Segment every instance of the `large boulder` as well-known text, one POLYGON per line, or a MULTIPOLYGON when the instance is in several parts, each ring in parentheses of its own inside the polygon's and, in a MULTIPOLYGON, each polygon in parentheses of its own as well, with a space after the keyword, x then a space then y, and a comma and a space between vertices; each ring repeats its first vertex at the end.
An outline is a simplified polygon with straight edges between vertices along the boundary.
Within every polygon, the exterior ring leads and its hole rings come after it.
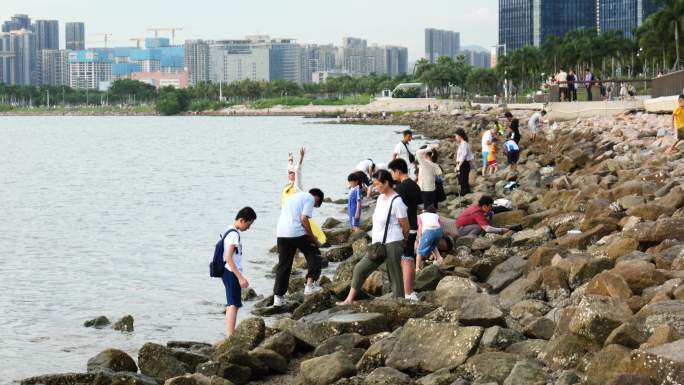
POLYGON ((554 370, 569 369, 575 369, 578 365, 586 353, 591 350, 596 348, 587 340, 579 336, 572 334, 564 334, 550 341, 539 355, 539 359, 547 366, 554 370))
POLYGON ((586 295, 582 300, 575 311, 569 325, 569 330, 577 335, 582 336, 592 341, 602 344, 611 332, 632 316, 632 312, 626 302, 618 299, 609 297, 592 295, 586 295))
POLYGON ((113 324, 112 329, 123 332, 133 332, 134 330, 134 318, 130 315, 126 315, 113 324))
POLYGON ((349 352, 356 348, 362 348, 366 349, 370 346, 369 338, 356 333, 349 333, 331 337, 330 337, 315 349, 314 356, 317 357, 334 353, 340 350, 349 352))
POLYGON ((527 264, 525 257, 521 255, 517 255, 512 257, 495 267, 488 277, 486 281, 490 286, 494 292, 499 292, 515 280, 522 276, 524 270, 527 264))
POLYGON ((593 294, 628 300, 632 295, 632 291, 623 277, 608 271, 603 271, 594 277, 589 283, 586 290, 586 294, 593 294))
POLYGON ((292 318, 296 320, 316 312, 331 308, 334 304, 333 298, 331 297, 331 293, 327 290, 323 290, 323 291, 310 295, 304 297, 304 300, 302 304, 296 308, 292 314, 292 318))
POLYGON ((146 343, 141 348, 138 355, 138 362, 141 373, 157 379, 159 381, 165 381, 170 378, 181 376, 189 372, 189 368, 182 362, 175 357, 172 350, 164 346, 153 343, 146 343))
POLYGON ((586 370, 586 385, 602 385, 606 384, 619 373, 619 366, 622 360, 630 354, 630 349, 624 347, 620 345, 608 345, 594 355, 586 370))
POLYGON ((414 302, 403 299, 385 298, 377 298, 369 301, 358 301, 351 307, 355 312, 364 313, 379 313, 384 315, 390 328, 393 329, 404 325, 409 318, 420 318, 435 310, 436 306, 432 304, 424 302, 414 302))
POLYGON ((402 329, 391 353, 387 359, 386 364, 399 370, 406 371, 433 372, 443 368, 454 368, 464 363, 479 342, 483 329, 479 327, 462 327, 452 323, 442 323, 419 319, 410 319, 402 329))
MULTIPOLYGON (((156 379, 142 374, 130 372, 117 372, 112 375, 111 380, 111 384, 107 385, 159 385, 156 379)), ((99 384, 96 380, 93 384, 99 384)))
POLYGON ((391 353, 397 341, 397 338, 393 336, 389 336, 379 340, 372 344, 364 354, 357 364, 357 369, 360 371, 369 371, 375 368, 381 367, 385 365, 387 358, 391 353))
POLYGON ((663 273, 655 269, 654 265, 648 262, 639 260, 628 260, 626 261, 618 262, 611 272, 622 277, 626 282, 632 291, 636 294, 641 294, 644 289, 664 283, 667 278, 663 273))
POLYGON ((110 370, 114 372, 137 372, 138 370, 136 363, 127 353, 117 349, 106 349, 88 360, 87 367, 88 372, 94 372, 102 370, 110 370))
POLYGON ((443 274, 439 267, 435 263, 422 269, 417 273, 415 281, 415 291, 419 292, 435 290, 438 284, 443 278, 443 274))
POLYGON ((684 339, 678 341, 663 345, 647 350, 633 350, 630 355, 623 360, 621 364, 620 371, 625 373, 643 375, 648 377, 657 384, 670 385, 680 384, 684 383, 684 339))
POLYGON ((283 332, 279 332, 268 338, 260 345, 260 348, 273 351, 277 353, 282 356, 285 360, 289 362, 294 352, 296 347, 296 343, 295 338, 290 332, 285 331, 283 332))
POLYGON ((489 352, 476 355, 468 359, 463 368, 479 383, 488 383, 486 382, 502 383, 509 375, 519 358, 515 354, 500 352, 489 352))
POLYGON ((333 247, 326 251, 325 254, 326 259, 331 262, 340 262, 345 260, 349 258, 353 253, 352 246, 350 245, 343 245, 341 246, 333 247))
POLYGON ((463 297, 461 303, 456 308, 444 307, 448 310, 453 310, 462 325, 471 326, 477 326, 488 327, 496 325, 505 326, 504 314, 496 302, 496 298, 487 294, 482 293, 480 294, 463 297))
POLYGON ((436 288, 434 295, 434 299, 435 303, 446 308, 453 308, 458 306, 462 301, 462 297, 473 295, 478 293, 479 289, 475 282, 463 277, 455 276, 447 276, 440 281, 436 288))
POLYGON ((233 335, 217 344, 215 352, 215 357, 222 355, 227 350, 237 346, 248 351, 259 345, 264 340, 266 327, 264 320, 259 317, 251 317, 240 322, 234 331, 233 335))
POLYGON ((351 229, 346 227, 341 228, 336 228, 325 230, 323 230, 327 238, 327 242, 331 245, 341 245, 347 243, 350 237, 351 233, 351 229))
POLYGON ((546 226, 543 226, 536 229, 529 229, 518 232, 512 235, 512 246, 538 246, 550 240, 552 236, 550 229, 546 226))
POLYGON ((535 360, 522 360, 517 362, 506 379, 504 380, 503 385, 539 385, 546 384, 546 375, 542 365, 535 360))
POLYGON ((302 362, 300 368, 300 380, 303 385, 327 385, 332 384, 341 379, 356 375, 356 368, 354 364, 350 359, 347 353, 343 352, 338 352, 333 354, 313 358, 302 362))
POLYGON ((684 240, 684 217, 666 217, 653 221, 647 221, 636 224, 633 228, 624 231, 624 236, 635 239, 640 242, 661 242, 667 239, 684 240))
POLYGON ((635 316, 636 321, 641 325, 643 330, 649 335, 653 333, 659 325, 667 324, 675 328, 680 335, 684 335, 684 300, 670 300, 643 306, 635 316))
POLYGON ((267 366, 270 373, 279 374, 283 374, 287 372, 288 367, 288 363, 285 358, 278 353, 272 350, 257 347, 248 354, 263 363, 267 366))
POLYGON ((480 341, 480 346, 485 350, 492 350, 503 351, 511 345, 524 340, 525 338, 521 333, 513 329, 503 328, 499 326, 493 326, 485 330, 480 341))
POLYGON ((228 364, 211 361, 199 365, 196 369, 196 373, 204 375, 208 377, 212 377, 216 376, 227 380, 236 385, 243 385, 248 383, 251 379, 252 373, 250 368, 245 366, 234 364, 228 364))
POLYGON ((23 379, 18 382, 22 385, 69 385, 90 384, 103 385, 108 384, 111 380, 107 374, 102 372, 96 373, 66 373, 43 375, 23 379))
POLYGON ((110 320, 105 316, 101 316, 85 321, 83 325, 85 327, 90 327, 99 329, 109 325, 110 324, 110 320))

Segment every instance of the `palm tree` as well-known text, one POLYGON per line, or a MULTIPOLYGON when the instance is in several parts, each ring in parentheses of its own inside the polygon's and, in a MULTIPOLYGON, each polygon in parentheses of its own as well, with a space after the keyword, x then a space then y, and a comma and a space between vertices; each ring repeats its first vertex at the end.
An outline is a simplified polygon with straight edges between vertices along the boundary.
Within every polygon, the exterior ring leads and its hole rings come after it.
POLYGON ((680 52, 679 37, 681 31, 684 18, 684 0, 659 0, 658 4, 661 8, 657 13, 653 15, 654 21, 656 25, 668 28, 672 27, 674 29, 675 47, 675 52, 676 58, 673 66, 673 70, 678 70, 681 62, 680 52))

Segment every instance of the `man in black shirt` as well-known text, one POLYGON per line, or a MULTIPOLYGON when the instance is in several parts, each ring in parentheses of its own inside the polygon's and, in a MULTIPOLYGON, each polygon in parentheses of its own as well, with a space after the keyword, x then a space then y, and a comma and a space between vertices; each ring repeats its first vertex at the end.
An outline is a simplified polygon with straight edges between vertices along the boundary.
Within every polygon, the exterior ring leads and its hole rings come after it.
POLYGON ((416 270, 415 257, 415 243, 418 229, 417 218, 418 205, 421 204, 421 191, 416 182, 409 177, 407 164, 403 159, 397 158, 389 163, 388 168, 392 176, 396 183, 395 190, 402 199, 407 208, 408 219, 410 227, 410 231, 408 240, 404 247, 404 251, 401 262, 403 279, 405 294, 405 298, 410 300, 417 301, 418 297, 414 290, 416 270))
POLYGON ((516 144, 519 144, 521 138, 521 134, 519 130, 519 119, 515 118, 514 118, 513 114, 509 111, 505 112, 505 116, 509 123, 509 127, 511 131, 510 137, 508 138, 513 140, 516 144))

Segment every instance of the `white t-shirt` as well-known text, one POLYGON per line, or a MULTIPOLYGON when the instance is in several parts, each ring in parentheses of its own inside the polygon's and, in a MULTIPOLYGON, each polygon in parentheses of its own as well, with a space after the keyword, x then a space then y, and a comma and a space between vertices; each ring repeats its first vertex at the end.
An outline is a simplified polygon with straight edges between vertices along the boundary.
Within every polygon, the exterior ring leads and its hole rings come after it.
MULTIPOLYGON (((382 242, 389 208, 392 200, 397 195, 396 193, 391 197, 387 198, 383 193, 378 196, 375 210, 373 214, 372 243, 382 242)), ((385 244, 403 240, 404 239, 401 226, 400 225, 398 219, 407 218, 407 207, 399 196, 392 205, 392 213, 390 217, 390 221, 385 244)))
MULTIPOLYGON (((232 231, 225 236, 224 241, 224 261, 227 261, 228 253, 230 245, 235 245, 235 248, 232 257, 235 264, 239 271, 241 272, 243 271, 242 260, 243 250, 242 245, 240 241, 240 231, 232 226, 225 230, 224 234, 233 228, 237 231, 232 231)), ((229 271, 233 272, 228 263, 225 263, 225 268, 229 271)))
POLYGON ((404 143, 400 141, 401 142, 397 143, 393 151, 393 154, 396 154, 398 158, 404 159, 406 161, 407 165, 411 164, 409 155, 409 151, 407 150, 408 144, 405 145, 404 143))
POLYGON ((369 159, 365 159, 357 164, 355 168, 356 171, 361 171, 365 173, 370 179, 371 176, 368 171, 369 167, 374 163, 369 159))
POLYGON ((437 229, 441 227, 439 215, 435 213, 428 212, 424 212, 418 216, 418 221, 421 226, 423 231, 433 229, 437 229))
POLYGON ((528 122, 528 128, 532 131, 536 131, 541 120, 541 113, 539 112, 535 112, 530 118, 528 122))
POLYGON ((313 209, 315 201, 313 196, 307 192, 302 192, 291 196, 285 203, 280 215, 277 227, 277 237, 284 238, 294 238, 306 235, 306 232, 301 223, 301 216, 303 215, 311 218, 313 215, 313 209))
POLYGON ((490 148, 490 144, 487 143, 492 141, 492 134, 490 130, 487 130, 483 133, 482 138, 482 153, 488 153, 490 148))

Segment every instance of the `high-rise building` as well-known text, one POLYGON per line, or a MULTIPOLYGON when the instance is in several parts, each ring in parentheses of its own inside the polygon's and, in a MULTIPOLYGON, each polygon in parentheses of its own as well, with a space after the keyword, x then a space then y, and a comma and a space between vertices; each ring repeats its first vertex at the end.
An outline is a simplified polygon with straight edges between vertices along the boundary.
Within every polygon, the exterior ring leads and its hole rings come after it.
POLYGON ((186 40, 184 47, 184 62, 185 68, 189 73, 190 85, 195 85, 200 82, 205 82, 210 80, 210 42, 201 40, 186 40))
MULTIPOLYGON (((533 9, 533 4, 534 0, 499 0, 499 45, 505 45, 507 50, 514 50, 533 44, 533 34, 534 36, 533 26, 535 17, 533 9)), ((538 4, 542 0, 536 0, 538 4)))
POLYGON ((597 22, 597 31, 602 32, 616 30, 622 31, 624 36, 629 37, 633 37, 633 31, 641 25, 645 19, 655 11, 653 0, 597 0, 598 5, 597 22))
POLYGON ((65 32, 66 50, 85 50, 85 27, 83 22, 70 22, 65 24, 65 32))
POLYGON ((392 77, 407 73, 408 69, 408 50, 406 47, 390 46, 381 47, 381 49, 384 49, 386 56, 386 67, 387 69, 386 74, 392 77))
POLYGON ((476 68, 491 68, 491 57, 490 53, 481 51, 471 50, 464 50, 460 53, 464 56, 466 63, 476 68))
POLYGON ((560 1, 546 0, 535 0, 533 3, 533 44, 538 47, 545 41, 548 36, 563 36, 569 32, 584 29, 596 29, 597 5, 597 0, 584 0, 560 1))
POLYGON ((355 38, 343 38, 343 46, 338 49, 336 69, 351 75, 368 75, 372 73, 383 75, 395 76, 402 73, 406 73, 408 69, 408 53, 407 48, 394 46, 382 46, 376 45, 368 46, 366 40, 355 38))
POLYGON ((14 64, 14 59, 13 54, 10 49, 10 38, 9 33, 2 32, 0 35, 0 83, 7 84, 11 84, 11 69, 14 64))
POLYGON ((89 89, 98 89, 101 82, 107 82, 112 80, 112 66, 113 62, 110 50, 102 49, 95 49, 93 50, 69 52, 69 77, 70 87, 74 88, 89 89))
POLYGON ((248 80, 257 81, 270 81, 270 55, 269 48, 265 45, 258 46, 254 45, 248 40, 226 40, 219 41, 212 45, 210 49, 210 78, 211 82, 230 83, 236 81, 248 80))
POLYGON ((431 28, 427 28, 425 31, 425 55, 427 60, 431 63, 436 63, 438 58, 442 56, 446 56, 454 59, 460 51, 460 33, 452 31, 442 30, 431 28))
POLYGON ((299 84, 303 83, 301 67, 301 63, 302 47, 292 39, 274 39, 266 44, 269 50, 269 71, 271 80, 283 80, 295 82, 299 84))
POLYGON ((43 50, 39 52, 40 74, 40 85, 61 86, 69 86, 69 52, 66 50, 43 50))
POLYGON ((14 30, 8 33, 0 33, 0 49, 3 54, 0 63, 2 63, 2 81, 7 84, 16 85, 39 85, 40 75, 36 66, 37 60, 36 42, 34 32, 24 29, 20 30, 14 30))
POLYGON ((22 29, 29 30, 31 29, 31 21, 28 15, 24 14, 15 14, 10 20, 3 23, 2 28, 2 32, 9 32, 22 29))
POLYGON ((38 51, 45 50, 59 50, 59 22, 56 20, 36 20, 33 24, 33 31, 36 36, 36 45, 38 51))

